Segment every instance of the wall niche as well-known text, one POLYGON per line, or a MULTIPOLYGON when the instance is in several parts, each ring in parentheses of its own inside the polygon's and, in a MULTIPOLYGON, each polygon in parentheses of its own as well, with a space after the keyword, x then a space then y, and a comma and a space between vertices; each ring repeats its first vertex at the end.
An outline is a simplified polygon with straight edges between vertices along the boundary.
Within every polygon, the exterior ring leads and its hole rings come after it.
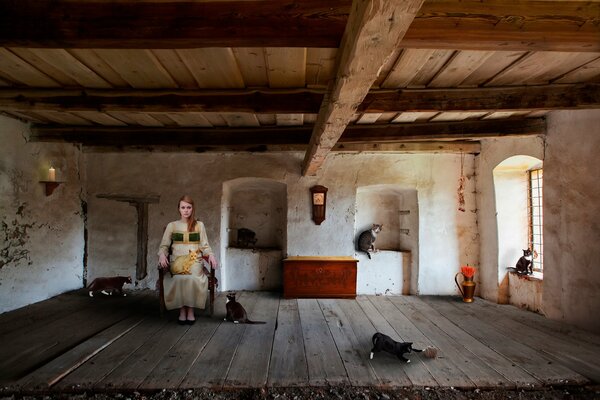
POLYGON ((281 262, 286 244, 287 206, 287 186, 283 183, 263 178, 238 178, 224 183, 223 189, 221 242, 224 248, 222 252, 225 256, 221 273, 221 290, 280 290, 282 282, 281 262), (238 233, 241 228, 255 233, 253 240, 238 241, 238 233))
POLYGON ((378 236, 374 246, 380 251, 374 254, 370 260, 365 252, 357 252, 356 257, 360 260, 357 279, 357 291, 361 294, 408 294, 413 293, 415 284, 411 280, 418 269, 418 212, 417 189, 404 188, 397 185, 372 185, 358 188, 356 198, 355 244, 361 232, 371 229, 373 223, 383 224, 383 229, 378 236))

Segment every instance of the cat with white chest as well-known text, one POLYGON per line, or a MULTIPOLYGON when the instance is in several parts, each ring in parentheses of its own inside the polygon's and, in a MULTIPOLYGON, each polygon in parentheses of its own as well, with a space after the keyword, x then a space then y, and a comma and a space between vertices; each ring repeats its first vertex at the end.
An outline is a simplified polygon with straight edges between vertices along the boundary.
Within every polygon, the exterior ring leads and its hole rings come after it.
POLYGON ((366 252, 370 260, 371 258, 371 253, 377 252, 375 245, 375 241, 379 232, 381 232, 383 224, 373 224, 371 229, 363 232, 360 235, 357 242, 357 250, 359 251, 366 252))

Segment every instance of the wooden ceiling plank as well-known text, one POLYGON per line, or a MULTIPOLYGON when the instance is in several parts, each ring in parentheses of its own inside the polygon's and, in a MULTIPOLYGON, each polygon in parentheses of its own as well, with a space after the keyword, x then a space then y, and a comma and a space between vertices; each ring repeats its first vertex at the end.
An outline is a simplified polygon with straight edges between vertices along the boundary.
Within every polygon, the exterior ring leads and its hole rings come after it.
POLYGON ((395 64, 381 84, 381 88, 402 88, 408 86, 414 77, 425 65, 433 54, 435 50, 429 49, 405 49, 398 58, 395 64))
POLYGON ((199 87, 203 89, 225 88, 232 89, 245 87, 244 81, 233 52, 231 48, 203 48, 201 49, 187 49, 177 50, 177 52, 195 79, 199 87))
POLYGON ((36 112, 36 114, 41 116, 50 121, 50 122, 67 125, 93 125, 88 119, 69 113, 65 112, 47 111, 40 111, 42 110, 36 112))
POLYGON ((529 111, 507 111, 505 112, 494 112, 489 114, 482 118, 483 120, 494 119, 504 119, 512 117, 523 116, 529 114, 529 111))
POLYGON ((552 82, 554 83, 559 84, 567 84, 581 82, 600 82, 600 57, 574 70, 569 72, 563 76, 552 82))
POLYGON ((356 123, 359 124, 370 124, 374 123, 379 119, 382 114, 383 113, 365 113, 360 116, 356 123))
POLYGON ((91 70, 108 82, 115 88, 125 88, 130 86, 111 66, 111 65, 106 61, 92 49, 69 49, 68 52, 91 70))
POLYGON ((95 111, 72 111, 71 113, 75 115, 93 122, 100 125, 111 126, 128 126, 125 123, 107 114, 95 111))
POLYGON ((408 123, 418 121, 422 122, 427 121, 434 117, 439 112, 401 112, 397 117, 392 120, 392 123, 408 123))
POLYGON ((4 76, 6 76, 16 82, 30 86, 47 88, 60 87, 61 85, 53 79, 40 71, 36 68, 7 49, 3 48, 0 48, 0 70, 4 76))
POLYGON ((488 112, 444 112, 438 114, 429 121, 433 122, 458 121, 462 121, 468 119, 476 119, 485 116, 488 112))
POLYGON ((422 4, 424 0, 365 1, 355 0, 353 4, 338 54, 336 77, 323 101, 302 166, 302 175, 315 175, 325 160, 328 153, 343 133, 346 126, 353 116, 357 108, 375 81, 382 67, 395 51, 422 4))
POLYGON ((256 116, 261 126, 271 126, 276 125, 276 114, 256 114, 256 116))
MULTIPOLYGON (((63 86, 72 87, 76 87, 81 86, 78 82, 62 70, 49 63, 43 58, 38 55, 38 52, 46 49, 13 48, 9 50, 32 66, 63 86)), ((50 49, 50 51, 57 51, 54 49, 50 49)))
POLYGON ((191 73, 176 51, 172 49, 156 49, 151 51, 156 58, 167 71, 180 88, 187 89, 192 89, 199 88, 196 81, 191 73))
POLYGON ((221 113, 221 116, 226 120, 228 127, 259 127, 260 123, 254 114, 246 113, 221 113))
POLYGON ((187 127, 187 126, 210 127, 214 126, 202 115, 204 114, 197 112, 177 113, 172 113, 166 114, 174 121, 181 126, 187 127))
POLYGON ((178 88, 177 84, 160 63, 150 50, 141 50, 131 49, 127 50, 115 49, 94 49, 95 53, 103 59, 124 80, 133 88, 178 88))
POLYGON ((215 112, 205 112, 207 113, 203 113, 203 115, 212 126, 217 127, 226 127, 229 125, 228 124, 224 117, 223 117, 221 113, 215 112))
POLYGON ((319 48, 307 48, 306 65, 306 88, 327 88, 330 81, 335 77, 335 64, 337 49, 319 48))
POLYGON ((305 123, 304 122, 303 114, 276 114, 276 124, 279 126, 301 126, 305 123))
POLYGON ((562 52, 534 52, 523 58, 486 83, 486 86, 525 85, 539 85, 547 83, 553 79, 595 59, 600 55, 597 53, 581 53, 577 54, 562 52))
POLYGON ((111 88, 112 86, 105 80, 67 51, 63 49, 31 49, 32 53, 45 62, 55 68, 55 70, 62 71, 71 80, 75 82, 77 86, 102 89, 103 88, 111 88))
POLYGON ((266 48, 265 51, 267 66, 267 72, 269 83, 269 87, 274 88, 297 88, 306 86, 306 57, 307 53, 305 48, 266 48))
POLYGON ((454 87, 458 86, 476 70, 484 64, 495 52, 481 51, 458 51, 453 57, 435 77, 428 85, 428 87, 454 87))
POLYGON ((268 87, 268 81, 266 61, 264 48, 256 47, 254 48, 233 48, 232 50, 244 82, 244 87, 268 87))
POLYGON ((507 51, 495 51, 487 60, 460 83, 460 87, 477 87, 491 80, 497 75, 528 54, 527 52, 507 51))
POLYGON ((453 50, 434 50, 427 62, 415 75, 407 86, 415 88, 422 87, 426 87, 435 77, 443 67, 454 55, 457 52, 453 50))
POLYGON ((111 116, 129 125, 139 125, 147 127, 161 127, 164 125, 154 118, 152 118, 149 114, 133 112, 127 112, 114 111, 107 113, 111 116))

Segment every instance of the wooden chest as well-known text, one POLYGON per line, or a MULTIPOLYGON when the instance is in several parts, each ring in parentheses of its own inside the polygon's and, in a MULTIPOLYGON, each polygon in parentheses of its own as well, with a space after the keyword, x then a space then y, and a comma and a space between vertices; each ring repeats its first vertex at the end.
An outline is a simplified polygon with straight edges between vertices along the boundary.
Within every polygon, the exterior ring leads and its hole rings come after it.
POLYGON ((283 278, 284 298, 356 298, 357 260, 352 257, 330 257, 296 256, 283 259, 284 269, 283 278))

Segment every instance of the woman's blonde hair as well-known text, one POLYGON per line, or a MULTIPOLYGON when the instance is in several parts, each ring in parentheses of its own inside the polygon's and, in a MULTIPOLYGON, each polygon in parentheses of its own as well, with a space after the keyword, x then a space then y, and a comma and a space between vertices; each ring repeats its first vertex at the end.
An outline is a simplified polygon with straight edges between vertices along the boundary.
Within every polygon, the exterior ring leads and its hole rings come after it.
POLYGON ((178 206, 178 212, 179 210, 180 204, 182 201, 188 203, 192 205, 192 211, 189 219, 188 220, 188 232, 194 232, 196 227, 196 223, 197 223, 195 216, 195 208, 193 199, 189 196, 188 195, 184 195, 179 199, 178 206))

